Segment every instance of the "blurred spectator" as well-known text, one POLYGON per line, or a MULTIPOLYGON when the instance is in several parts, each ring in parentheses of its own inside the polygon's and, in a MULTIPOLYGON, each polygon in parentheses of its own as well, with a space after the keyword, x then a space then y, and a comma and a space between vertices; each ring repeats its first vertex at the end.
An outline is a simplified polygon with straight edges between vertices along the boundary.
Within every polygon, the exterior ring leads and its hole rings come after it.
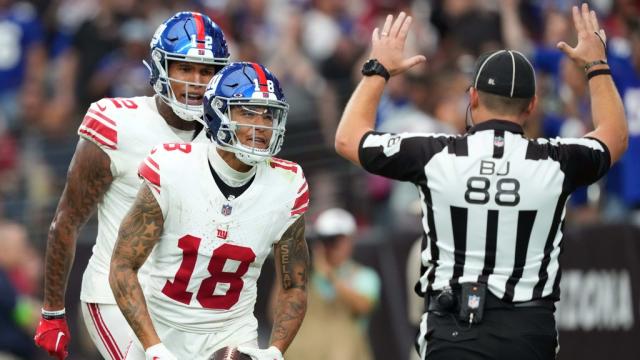
POLYGON ((42 270, 41 265, 41 260, 37 255, 34 249, 30 246, 25 228, 19 224, 7 222, 0 222, 0 359, 5 352, 23 359, 33 359, 35 347, 32 340, 32 335, 38 322, 40 305, 31 298, 39 283, 42 270))
POLYGON ((443 42, 442 46, 454 53, 462 51, 476 55, 499 48, 502 41, 499 17, 496 12, 486 7, 483 1, 477 0, 435 0, 431 20, 439 32, 443 42))
POLYGON ((119 32, 123 44, 101 60, 88 86, 96 93, 106 94, 110 97, 131 97, 145 95, 152 95, 153 91, 149 85, 149 70, 144 66, 143 61, 148 55, 148 44, 153 32, 143 19, 130 19, 121 26, 119 32))
POLYGON ((322 212, 315 223, 315 230, 318 240, 313 248, 313 271, 309 283, 307 312, 303 323, 296 337, 286 353, 286 358, 292 360, 367 360, 373 358, 368 339, 368 325, 369 317, 378 301, 380 292, 380 279, 375 270, 361 265, 352 260, 353 238, 356 232, 356 224, 352 214, 342 209, 334 208, 322 212))
POLYGON ((638 166, 638 158, 640 158, 640 20, 636 18, 628 20, 627 27, 628 38, 614 37, 609 42, 609 58, 614 80, 624 103, 629 129, 629 148, 609 178, 608 187, 610 194, 606 216, 614 221, 627 218, 631 215, 629 219, 640 226, 640 166, 638 166), (630 215, 628 209, 634 210, 630 215))
POLYGON ((0 0, 0 43, 2 47, 0 54, 0 128, 7 128, 12 129, 20 127, 17 121, 20 115, 19 99, 22 86, 32 83, 42 87, 43 78, 46 67, 46 56, 43 44, 42 26, 33 6, 27 2, 8 0, 0 0))

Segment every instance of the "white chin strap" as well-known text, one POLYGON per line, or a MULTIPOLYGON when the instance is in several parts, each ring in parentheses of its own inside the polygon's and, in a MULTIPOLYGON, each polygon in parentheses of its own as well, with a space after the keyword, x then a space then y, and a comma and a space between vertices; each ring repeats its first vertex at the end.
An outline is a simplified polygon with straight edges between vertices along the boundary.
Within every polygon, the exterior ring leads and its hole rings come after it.
POLYGON ((251 166, 255 166, 262 162, 266 161, 269 157, 267 156, 262 156, 254 154, 250 154, 239 150, 233 150, 234 154, 235 154, 236 158, 245 164, 251 166))
POLYGON ((203 113, 200 111, 188 110, 173 101, 169 104, 175 114, 183 120, 191 122, 192 121, 200 121, 203 113))

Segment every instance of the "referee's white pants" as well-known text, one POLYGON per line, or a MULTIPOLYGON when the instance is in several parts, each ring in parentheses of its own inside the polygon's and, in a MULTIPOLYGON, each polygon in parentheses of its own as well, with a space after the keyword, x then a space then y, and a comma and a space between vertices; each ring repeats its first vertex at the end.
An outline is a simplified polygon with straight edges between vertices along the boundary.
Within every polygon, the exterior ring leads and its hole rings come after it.
POLYGON ((91 338, 96 347, 104 359, 111 360, 123 360, 131 343, 131 336, 132 332, 129 325, 116 304, 103 304, 82 302, 81 308, 84 322, 91 338))

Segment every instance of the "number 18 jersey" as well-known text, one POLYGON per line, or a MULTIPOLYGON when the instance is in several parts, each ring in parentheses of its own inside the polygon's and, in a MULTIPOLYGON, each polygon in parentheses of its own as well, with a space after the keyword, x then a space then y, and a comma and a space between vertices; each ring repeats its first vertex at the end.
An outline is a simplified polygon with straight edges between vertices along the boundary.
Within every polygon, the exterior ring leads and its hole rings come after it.
POLYGON ((200 333, 221 331, 235 322, 252 318, 257 292, 256 283, 265 259, 288 227, 308 209, 309 190, 300 166, 292 162, 275 159, 257 165, 255 177, 248 189, 237 198, 227 199, 218 188, 209 167, 209 152, 216 151, 214 144, 165 144, 153 150, 140 166, 139 173, 154 194, 164 215, 164 228, 160 241, 147 260, 150 272, 150 280, 145 290, 149 310, 154 320, 185 331, 200 333))

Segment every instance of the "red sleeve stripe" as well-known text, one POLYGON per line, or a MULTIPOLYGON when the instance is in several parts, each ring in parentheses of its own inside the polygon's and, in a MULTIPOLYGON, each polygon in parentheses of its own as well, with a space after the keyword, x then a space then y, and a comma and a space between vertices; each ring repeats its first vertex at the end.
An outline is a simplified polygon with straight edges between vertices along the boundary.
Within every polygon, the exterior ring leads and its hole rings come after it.
POLYGON ((291 165, 296 165, 296 163, 295 162, 286 160, 281 158, 273 157, 272 156, 271 160, 274 161, 278 162, 282 164, 291 165))
POLYGON ((158 171, 159 171, 159 166, 156 161, 152 158, 151 157, 147 157, 146 159, 152 167, 158 171))
POLYGON ((104 138, 117 145, 117 133, 116 129, 112 126, 90 115, 86 115, 83 121, 82 126, 92 130, 96 133, 100 134, 104 138))
POLYGON ((110 149, 115 150, 117 149, 117 145, 113 142, 99 134, 92 129, 81 126, 78 131, 79 134, 89 138, 94 141, 110 149))
POLYGON ((102 113, 90 108, 88 111, 88 113, 89 113, 102 120, 103 120, 109 124, 113 125, 113 126, 115 130, 116 124, 116 122, 108 117, 102 113))
POLYGON ((291 213, 290 215, 292 216, 305 213, 307 211, 308 207, 309 206, 305 206, 305 207, 295 210, 291 211, 291 213))
POLYGON ((140 165, 138 171, 139 175, 152 184, 160 187, 160 180, 159 169, 150 164, 147 157, 140 165))
POLYGON ((298 190, 297 193, 298 194, 302 193, 303 191, 307 191, 308 189, 308 183, 305 181, 298 190))
POLYGON ((160 194, 160 188, 157 186, 148 182, 147 181, 148 186, 154 191, 158 194, 160 194))
POLYGON ((292 208, 292 212, 294 212, 300 209, 300 208, 304 208, 308 207, 309 203, 309 191, 305 191, 304 193, 297 198, 292 208))

